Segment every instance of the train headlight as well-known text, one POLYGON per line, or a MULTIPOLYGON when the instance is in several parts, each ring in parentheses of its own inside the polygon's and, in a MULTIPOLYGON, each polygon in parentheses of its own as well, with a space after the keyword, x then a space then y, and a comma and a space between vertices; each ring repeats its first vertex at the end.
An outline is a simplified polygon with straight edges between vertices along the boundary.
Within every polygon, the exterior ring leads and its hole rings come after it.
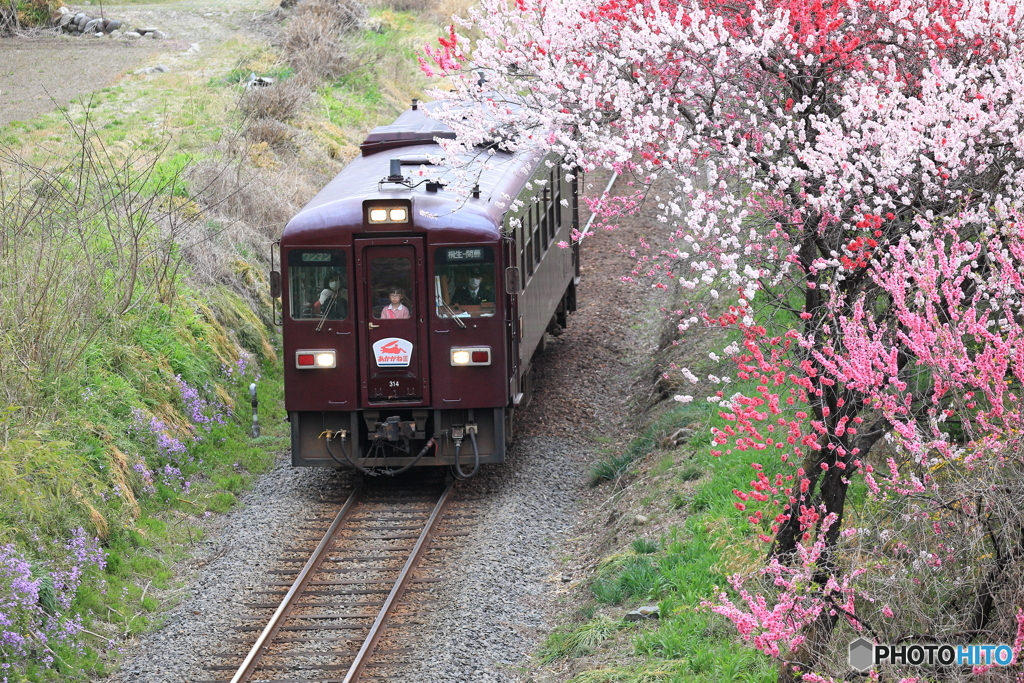
POLYGON ((367 217, 370 224, 378 224, 409 223, 409 212, 408 208, 399 206, 376 206, 368 209, 367 217))
POLYGON ((452 366, 482 366, 491 365, 491 351, 490 347, 452 347, 450 355, 452 366))
POLYGON ((296 351, 296 367, 299 369, 327 369, 336 367, 336 354, 335 350, 318 349, 320 350, 302 350, 296 351))

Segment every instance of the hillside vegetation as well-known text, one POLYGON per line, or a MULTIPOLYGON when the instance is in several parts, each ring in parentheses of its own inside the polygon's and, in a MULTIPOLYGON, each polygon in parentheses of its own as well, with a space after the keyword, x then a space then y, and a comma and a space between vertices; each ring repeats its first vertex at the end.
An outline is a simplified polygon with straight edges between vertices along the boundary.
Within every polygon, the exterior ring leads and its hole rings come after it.
POLYGON ((259 18, 273 38, 243 32, 174 72, 125 76, 116 84, 57 112, 0 128, 0 485, 0 590, 10 598, 0 607, 0 662, 10 680, 83 680, 107 672, 123 639, 151 627, 174 596, 174 563, 202 538, 205 518, 232 508, 241 492, 286 449, 278 341, 266 278, 270 248, 288 218, 352 156, 365 130, 392 119, 422 88, 413 49, 436 33, 437 8, 422 6, 375 6, 307 0, 259 18), (250 437, 249 384, 258 385, 263 437, 250 437), (273 80, 269 87, 247 87, 256 76, 273 80))

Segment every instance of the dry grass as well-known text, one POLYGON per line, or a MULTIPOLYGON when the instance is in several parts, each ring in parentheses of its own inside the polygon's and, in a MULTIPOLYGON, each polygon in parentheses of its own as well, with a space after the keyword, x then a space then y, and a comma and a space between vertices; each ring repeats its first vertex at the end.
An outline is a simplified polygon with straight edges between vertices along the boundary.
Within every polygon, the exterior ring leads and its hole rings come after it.
POLYGON ((310 84, 303 78, 292 78, 264 87, 248 87, 239 98, 238 108, 245 118, 251 120, 264 120, 287 121, 295 117, 309 100, 311 93, 310 84))
POLYGON ((270 147, 276 149, 295 149, 296 130, 290 126, 272 118, 259 118, 248 122, 243 133, 246 139, 252 143, 265 143, 270 147))
POLYGON ((293 165, 280 164, 277 168, 261 168, 252 166, 247 159, 225 161, 204 161, 195 165, 188 174, 189 183, 196 198, 218 216, 250 225, 265 240, 276 239, 284 225, 316 191, 293 165))
POLYGON ((364 26, 369 17, 366 6, 354 0, 305 0, 296 6, 295 12, 285 28, 282 44, 288 62, 298 74, 319 79, 334 79, 351 72, 368 62, 364 51, 359 49, 359 40, 352 35, 364 26))

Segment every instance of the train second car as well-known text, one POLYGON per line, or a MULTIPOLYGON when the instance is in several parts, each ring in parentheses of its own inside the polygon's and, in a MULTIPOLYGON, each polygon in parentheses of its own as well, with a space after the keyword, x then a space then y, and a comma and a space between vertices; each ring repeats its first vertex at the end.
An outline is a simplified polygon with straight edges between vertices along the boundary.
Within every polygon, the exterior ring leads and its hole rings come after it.
POLYGON ((450 130, 425 116, 422 104, 368 135, 357 157, 288 223, 280 241, 281 273, 272 275, 282 298, 285 371, 285 403, 291 425, 293 465, 349 468, 364 473, 396 473, 415 466, 452 466, 465 477, 482 464, 503 462, 511 436, 513 411, 530 401, 531 362, 547 331, 559 331, 575 308, 579 266, 578 247, 559 248, 559 242, 572 243, 571 230, 578 226, 577 183, 557 159, 494 151, 469 198, 445 190, 451 172, 435 161, 445 154, 434 138, 453 136, 450 130))

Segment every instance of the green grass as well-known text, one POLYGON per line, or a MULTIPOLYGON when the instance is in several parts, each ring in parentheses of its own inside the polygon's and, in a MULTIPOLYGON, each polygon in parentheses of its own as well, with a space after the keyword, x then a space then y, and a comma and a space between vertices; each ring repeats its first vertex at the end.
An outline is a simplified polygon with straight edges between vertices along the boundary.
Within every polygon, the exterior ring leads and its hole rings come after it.
POLYGON ((590 653, 614 635, 624 625, 607 617, 599 617, 569 630, 557 631, 549 637, 540 655, 542 662, 548 663, 561 658, 571 658, 583 656, 590 653))
MULTIPOLYGON (((663 485, 645 489, 644 500, 660 497, 666 507, 687 515, 658 541, 638 537, 631 544, 631 552, 610 558, 598 569, 590 588, 594 603, 625 610, 635 605, 658 602, 661 619, 629 626, 634 652, 646 660, 641 664, 586 672, 573 678, 572 683, 630 682, 657 682, 690 683, 714 681, 774 682, 778 672, 773 662, 741 641, 732 623, 703 606, 722 590, 729 592, 727 574, 758 565, 764 550, 756 535, 767 531, 767 525, 753 525, 748 519, 749 513, 736 510, 734 489, 746 490, 754 474, 752 463, 761 463, 769 476, 777 463, 765 460, 763 452, 737 452, 720 458, 710 455, 711 429, 727 425, 715 406, 689 404, 665 413, 624 449, 606 456, 591 472, 596 479, 612 479, 627 471, 631 464, 651 453, 664 435, 681 426, 701 424, 688 446, 696 451, 680 463, 657 462, 649 474, 663 485), (672 482, 693 483, 697 487, 688 493, 673 488, 672 482)), ((544 652, 550 652, 573 631, 569 629, 552 636, 544 652)))
MULTIPOLYGON (((119 655, 107 645, 153 629, 177 586, 171 567, 203 542, 202 519, 236 507, 238 498, 289 444, 284 420, 282 374, 274 349, 279 343, 267 310, 253 310, 249 301, 265 301, 262 254, 238 253, 237 280, 231 285, 194 285, 185 263, 172 287, 122 316, 110 316, 74 366, 38 380, 41 405, 0 406, 0 543, 13 543, 40 573, 46 600, 45 578, 70 532, 80 527, 101 540, 108 565, 87 575, 72 604, 90 633, 84 653, 56 652, 67 664, 58 673, 31 666, 21 682, 94 680, 107 674, 119 655), (178 389, 178 376, 208 402, 236 407, 221 425, 197 423, 178 389), (189 459, 172 462, 157 444, 158 436, 142 428, 152 419, 164 423, 163 435, 187 444, 189 459), (258 370, 263 438, 251 439, 247 384, 258 370), (151 487, 140 470, 154 472, 170 465, 181 469, 181 479, 155 477, 151 487), (252 356, 247 376, 226 373, 245 351, 252 356)), ((176 181, 193 162, 211 154, 211 147, 240 124, 233 112, 238 90, 226 84, 242 81, 250 73, 284 79, 291 76, 275 48, 236 40, 202 53, 195 69, 184 68, 152 79, 126 76, 122 82, 34 120, 0 126, 0 144, 20 149, 26 160, 43 165, 76 152, 68 121, 87 126, 105 148, 99 156, 116 164, 131 159, 156 162, 151 174, 137 185, 142 197, 193 208, 187 185, 176 181), (210 64, 235 65, 223 78, 207 84, 210 64)), ((349 145, 362 130, 390 119, 419 85, 410 36, 427 30, 415 15, 374 10, 388 28, 383 34, 366 32, 367 50, 388 50, 387 74, 356 73, 322 87, 319 97, 327 103, 298 124, 315 131, 332 124, 343 130, 335 135, 349 145), (396 54, 413 65, 400 74, 396 54)), ((599 629, 580 641, 580 648, 602 639, 599 629)), ((310 160, 325 150, 309 149, 310 160)))
MULTIPOLYGON (((607 480, 613 481, 625 474, 633 463, 645 457, 653 451, 664 437, 674 429, 689 424, 694 421, 706 419, 708 411, 703 406, 692 404, 685 404, 666 412, 649 425, 642 435, 632 441, 622 451, 609 453, 591 467, 591 484, 596 485, 607 480)), ((690 442, 694 445, 710 443, 709 432, 700 432, 690 442)))

